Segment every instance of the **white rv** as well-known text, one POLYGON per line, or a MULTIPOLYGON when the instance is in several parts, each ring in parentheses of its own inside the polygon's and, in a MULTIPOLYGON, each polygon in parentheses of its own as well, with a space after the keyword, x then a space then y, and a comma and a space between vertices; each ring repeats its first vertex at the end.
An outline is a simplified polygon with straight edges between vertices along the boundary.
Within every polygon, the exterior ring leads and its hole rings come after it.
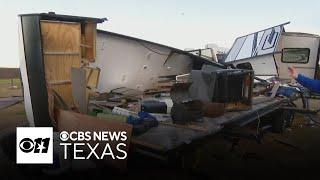
MULTIPOLYGON (((124 87, 141 91, 151 89, 156 86, 161 76, 167 76, 187 73, 194 69, 201 69, 203 64, 210 64, 224 69, 223 65, 175 48, 140 39, 110 32, 96 29, 98 23, 103 23, 105 19, 85 17, 61 15, 53 13, 43 13, 39 14, 30 14, 20 15, 20 26, 19 30, 21 57, 21 71, 24 90, 24 95, 26 111, 30 126, 52 126, 51 120, 54 114, 53 109, 54 97, 52 100, 52 91, 68 107, 77 107, 80 103, 73 97, 73 93, 80 88, 72 87, 72 84, 80 81, 71 77, 79 78, 80 76, 76 74, 72 75, 72 69, 80 69, 86 77, 81 79, 88 83, 91 89, 95 89, 99 92, 108 92, 114 89, 124 87)), ((87 97, 87 87, 84 85, 83 91, 81 97, 87 97)), ((87 98, 81 98, 82 100, 87 102, 87 98)))
POLYGON ((290 80, 288 69, 289 66, 293 66, 301 73, 311 78, 317 78, 317 74, 319 59, 320 45, 319 47, 320 36, 306 33, 285 32, 284 26, 289 23, 284 23, 270 28, 237 38, 225 59, 223 63, 232 64, 240 68, 252 68, 255 72, 255 76, 278 76, 282 81, 290 80))

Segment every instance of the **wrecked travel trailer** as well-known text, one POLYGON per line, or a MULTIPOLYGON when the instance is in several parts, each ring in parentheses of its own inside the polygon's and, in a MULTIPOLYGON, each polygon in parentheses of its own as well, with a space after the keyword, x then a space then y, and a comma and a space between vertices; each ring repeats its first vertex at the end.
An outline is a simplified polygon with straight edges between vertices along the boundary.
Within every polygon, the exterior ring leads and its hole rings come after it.
MULTIPOLYGON (((60 15, 52 13, 20 15, 20 26, 19 31, 21 63, 21 72, 23 84, 25 108, 30 126, 41 127, 45 126, 54 127, 56 132, 65 131, 124 131, 130 135, 126 142, 127 151, 132 148, 132 152, 137 152, 160 159, 165 160, 169 158, 171 152, 182 146, 216 133, 227 127, 244 126, 266 115, 270 115, 277 110, 288 116, 278 116, 275 127, 280 131, 287 119, 292 119, 292 111, 280 110, 281 106, 288 105, 291 99, 284 97, 270 97, 262 93, 257 96, 253 96, 253 81, 254 75, 252 70, 234 69, 228 69, 223 65, 194 54, 171 47, 127 36, 96 29, 98 23, 103 23, 105 19, 60 15)), ((125 167, 126 161, 116 161, 110 160, 112 165, 119 167, 125 167)))
POLYGON ((35 93, 35 97, 45 101, 42 103, 35 103, 40 107, 33 107, 36 105, 26 104, 30 109, 28 117, 30 125, 51 125, 50 121, 45 123, 43 119, 48 119, 48 114, 45 109, 48 89, 53 88, 70 107, 73 102, 71 87, 71 67, 79 68, 85 65, 88 68, 96 68, 95 78, 96 88, 99 92, 106 92, 118 88, 123 87, 135 89, 142 91, 153 88, 161 76, 165 76, 188 73, 193 69, 201 69, 202 64, 211 64, 223 68, 220 64, 214 63, 190 54, 181 50, 158 44, 118 34, 99 30, 96 32, 96 24, 105 21, 102 19, 97 19, 67 16, 61 16, 53 14, 41 14, 37 15, 21 15, 21 33, 20 42, 25 52, 22 52, 21 67, 23 77, 28 78, 22 80, 27 86, 24 87, 25 97, 31 99, 33 88, 40 93, 35 93), (37 116, 31 107, 35 109, 39 108, 43 109, 37 116), (88 38, 92 41, 87 42, 83 42, 83 38, 88 38), (84 35, 82 26, 86 26, 84 35), (34 68, 29 70, 25 67, 34 68), (87 28, 91 33, 87 33, 87 28), (38 47, 37 52, 34 47, 38 47), (91 45, 83 44, 90 43, 91 45), (27 48, 34 48, 30 50, 27 48))
MULTIPOLYGON (((290 67, 295 67, 298 73, 300 73, 310 78, 319 79, 320 42, 320 36, 312 34, 299 32, 286 32, 284 26, 290 23, 288 22, 273 27, 243 36, 237 38, 234 43, 225 59, 223 60, 223 64, 228 65, 232 65, 238 68, 254 70, 256 76, 265 80, 272 81, 276 80, 279 85, 286 86, 295 87, 300 94, 298 99, 295 102, 295 106, 294 110, 306 114, 311 114, 315 115, 318 111, 318 94, 312 92, 296 83, 291 78, 288 69, 290 67)), ((310 118, 312 122, 318 122, 314 118, 310 118)))
POLYGON ((239 68, 254 69, 256 76, 277 76, 283 81, 290 81, 288 67, 293 66, 298 69, 297 71, 311 78, 316 78, 318 68, 320 48, 320 36, 306 33, 296 32, 286 32, 284 26, 290 23, 288 22, 247 35, 239 37, 236 39, 228 54, 224 60, 224 63, 228 64, 232 64, 239 68))
POLYGON ((199 49, 187 48, 183 50, 187 51, 193 54, 207 59, 211 61, 219 62, 220 64, 224 60, 226 55, 229 50, 228 48, 220 47, 218 45, 214 44, 207 44, 206 43, 205 48, 199 49))

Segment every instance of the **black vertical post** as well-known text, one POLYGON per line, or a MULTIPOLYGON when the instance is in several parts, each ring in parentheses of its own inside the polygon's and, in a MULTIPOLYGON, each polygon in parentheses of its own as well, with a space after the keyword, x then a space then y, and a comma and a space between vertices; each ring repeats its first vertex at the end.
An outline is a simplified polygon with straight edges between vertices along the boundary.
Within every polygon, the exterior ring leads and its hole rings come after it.
POLYGON ((52 126, 49 114, 48 105, 48 97, 45 78, 44 68, 44 64, 42 50, 41 38, 40 19, 40 15, 24 15, 26 16, 21 16, 21 20, 25 55, 26 66, 28 75, 29 88, 31 99, 34 121, 35 126, 44 127, 48 127, 52 126))

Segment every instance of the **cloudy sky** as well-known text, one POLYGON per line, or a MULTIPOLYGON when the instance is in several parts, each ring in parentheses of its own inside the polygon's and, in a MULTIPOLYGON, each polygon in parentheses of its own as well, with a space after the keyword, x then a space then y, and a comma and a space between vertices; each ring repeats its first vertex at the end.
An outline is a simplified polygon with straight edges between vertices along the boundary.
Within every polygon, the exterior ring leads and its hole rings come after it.
POLYGON ((37 13, 53 11, 59 14, 63 14, 96 17, 105 17, 110 19, 97 28, 136 37, 160 43, 182 49, 187 48, 201 48, 211 42, 223 47, 230 47, 236 37, 243 35, 285 22, 291 21, 290 25, 286 26, 286 31, 296 31, 320 34, 320 0, 312 0, 297 1, 289 0, 284 1, 274 0, 247 0, 235 1, 227 0, 200 0, 196 1, 180 0, 159 0, 157 1, 149 0, 130 1, 120 0, 30 0, 20 1, 16 0, 0 0, 0 18, 1 22, 0 37, 0 51, 1 55, 0 62, 0 67, 19 67, 18 50, 18 34, 17 15, 25 13, 37 13))

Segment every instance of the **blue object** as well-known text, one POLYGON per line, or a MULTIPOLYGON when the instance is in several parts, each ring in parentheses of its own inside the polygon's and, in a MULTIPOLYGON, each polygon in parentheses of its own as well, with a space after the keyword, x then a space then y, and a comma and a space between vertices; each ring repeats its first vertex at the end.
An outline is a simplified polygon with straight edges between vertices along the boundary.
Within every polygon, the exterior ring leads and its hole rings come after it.
POLYGON ((141 134, 147 131, 153 127, 155 127, 159 124, 155 117, 146 112, 141 111, 141 112, 138 113, 138 117, 133 116, 129 116, 127 120, 127 123, 133 125, 133 133, 136 135, 141 134))
POLYGON ((142 119, 135 117, 130 115, 127 120, 127 123, 133 125, 138 125, 142 123, 142 119))
POLYGON ((298 93, 297 89, 292 87, 288 87, 280 86, 277 92, 277 95, 282 95, 290 98, 291 97, 297 93, 298 93))
POLYGON ((296 80, 303 86, 310 90, 311 91, 316 93, 320 93, 320 80, 317 80, 306 77, 300 74, 299 74, 296 80))
POLYGON ((128 125, 129 124, 136 125, 142 124, 145 121, 151 120, 152 121, 157 121, 157 119, 153 116, 150 114, 146 112, 141 111, 141 112, 138 113, 138 117, 135 117, 130 115, 127 120, 128 125))
POLYGON ((143 111, 142 111, 138 113, 138 116, 143 119, 150 119, 157 120, 155 117, 148 113, 143 111))

